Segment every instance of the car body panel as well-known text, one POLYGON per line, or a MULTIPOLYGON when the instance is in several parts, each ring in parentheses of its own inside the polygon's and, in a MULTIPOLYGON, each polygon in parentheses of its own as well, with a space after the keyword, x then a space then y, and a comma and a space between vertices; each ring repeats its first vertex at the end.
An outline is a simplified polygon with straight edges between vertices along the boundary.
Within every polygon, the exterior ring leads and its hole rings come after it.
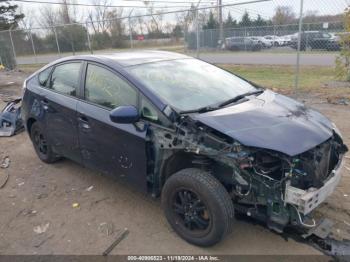
POLYGON ((120 177, 126 180, 143 192, 147 191, 146 185, 147 185, 146 177, 147 173, 146 140, 146 130, 140 130, 133 124, 117 124, 112 122, 109 117, 110 111, 99 106, 85 102, 79 101, 77 107, 79 126, 78 124, 79 134, 79 141, 84 165, 88 167, 111 175, 120 177))
POLYGON ((64 155, 77 162, 81 162, 80 150, 78 140, 78 124, 76 110, 77 102, 76 98, 57 93, 50 90, 42 89, 40 95, 41 97, 40 102, 44 115, 44 122, 47 129, 47 140, 54 146, 57 153, 64 155))
MULTIPOLYGON (((60 59, 38 71, 26 80, 22 111, 23 120, 28 131, 32 119, 41 123, 45 132, 49 132, 54 146, 62 155, 82 163, 86 166, 116 177, 120 177, 136 187, 139 191, 151 193, 155 197, 160 195, 168 178, 180 170, 188 168, 196 168, 209 171, 226 189, 234 203, 236 209, 258 219, 263 219, 271 229, 281 232, 285 226, 297 223, 302 226, 303 214, 290 204, 286 203, 283 197, 287 183, 301 195, 311 188, 321 188, 330 177, 333 169, 347 151, 339 132, 328 119, 319 113, 290 98, 262 89, 257 92, 244 95, 241 99, 221 108, 209 107, 205 113, 179 112, 164 101, 129 72, 127 67, 148 63, 178 59, 193 59, 187 56, 166 52, 136 51, 111 55, 79 56, 60 59), (139 108, 141 103, 140 97, 145 98, 171 122, 171 126, 144 118, 132 123, 114 123, 110 117, 111 109, 84 100, 84 91, 86 68, 88 63, 100 64, 112 71, 139 91, 138 98, 139 108), (39 85, 37 74, 49 67, 61 63, 78 60, 83 61, 79 87, 76 98, 60 94, 39 85)), ((334 186, 328 186, 321 193, 326 196, 334 186)), ((239 40, 244 44, 245 38, 239 40)))
POLYGON ((332 136, 332 125, 330 121, 319 113, 313 110, 305 108, 302 104, 284 96, 270 91, 265 91, 265 93, 255 98, 243 103, 224 108, 214 111, 201 114, 197 114, 191 115, 194 119, 233 138, 246 146, 256 147, 274 150, 291 156, 296 155, 308 150, 325 141, 332 136))

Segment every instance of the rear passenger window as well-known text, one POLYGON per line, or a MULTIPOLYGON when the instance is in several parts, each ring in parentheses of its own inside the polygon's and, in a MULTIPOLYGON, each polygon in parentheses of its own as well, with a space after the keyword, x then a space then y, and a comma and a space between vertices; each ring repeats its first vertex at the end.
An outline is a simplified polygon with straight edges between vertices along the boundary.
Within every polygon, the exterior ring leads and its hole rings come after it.
POLYGON ((80 74, 80 69, 81 63, 79 62, 75 62, 73 63, 69 63, 56 66, 52 74, 50 84, 50 88, 58 92, 72 96, 76 96, 76 91, 78 87, 80 74))
POLYGON ((40 72, 38 77, 39 83, 42 86, 46 86, 47 83, 50 75, 50 73, 52 69, 52 67, 45 69, 44 71, 40 72))
POLYGON ((138 98, 137 91, 132 87, 125 81, 119 77, 114 73, 104 68, 95 65, 89 64, 87 70, 85 89, 85 99, 92 102, 112 109, 124 105, 132 105, 137 107, 137 100, 138 98))

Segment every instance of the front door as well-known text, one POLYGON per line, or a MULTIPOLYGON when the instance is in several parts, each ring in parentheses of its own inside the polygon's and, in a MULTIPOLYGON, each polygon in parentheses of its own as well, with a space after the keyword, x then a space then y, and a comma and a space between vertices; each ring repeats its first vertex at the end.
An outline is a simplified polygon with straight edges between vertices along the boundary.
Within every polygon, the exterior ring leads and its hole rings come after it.
POLYGON ((120 177, 128 181, 134 185, 140 190, 146 192, 147 188, 147 181, 146 136, 146 130, 140 130, 133 124, 118 124, 111 121, 109 115, 111 110, 122 105, 129 105, 138 106, 138 91, 120 76, 107 68, 94 64, 88 64, 86 70, 84 100, 77 103, 79 138, 84 165, 109 174, 120 177))

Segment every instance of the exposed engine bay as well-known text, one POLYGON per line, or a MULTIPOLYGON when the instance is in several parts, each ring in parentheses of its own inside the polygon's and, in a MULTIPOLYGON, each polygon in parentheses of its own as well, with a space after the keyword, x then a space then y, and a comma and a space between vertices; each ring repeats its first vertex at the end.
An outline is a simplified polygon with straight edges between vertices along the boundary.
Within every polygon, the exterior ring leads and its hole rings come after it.
POLYGON ((315 222, 308 214, 321 203, 329 195, 333 192, 340 179, 339 171, 343 156, 347 149, 340 136, 335 131, 328 140, 305 152, 292 156, 272 150, 245 146, 230 137, 194 120, 189 116, 182 116, 174 131, 151 125, 149 129, 150 151, 156 161, 149 163, 149 169, 155 172, 149 176, 149 181, 152 186, 154 195, 158 195, 167 175, 182 168, 193 166, 207 170, 223 184, 231 196, 236 210, 247 215, 266 222, 269 228, 282 232, 284 227, 289 225, 300 226, 304 228, 311 228, 315 226, 315 222), (176 158, 176 163, 170 163, 176 158))

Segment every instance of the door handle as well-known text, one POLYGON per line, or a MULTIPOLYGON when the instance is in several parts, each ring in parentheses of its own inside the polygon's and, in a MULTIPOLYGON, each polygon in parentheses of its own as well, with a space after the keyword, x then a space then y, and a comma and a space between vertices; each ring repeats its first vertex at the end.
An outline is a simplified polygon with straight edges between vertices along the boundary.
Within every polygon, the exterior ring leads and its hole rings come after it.
POLYGON ((89 125, 87 117, 83 116, 79 116, 81 117, 78 117, 78 121, 80 122, 80 126, 84 129, 90 129, 90 125, 89 125))
POLYGON ((40 101, 42 102, 41 103, 44 110, 48 110, 49 106, 49 104, 48 100, 44 99, 40 101))

